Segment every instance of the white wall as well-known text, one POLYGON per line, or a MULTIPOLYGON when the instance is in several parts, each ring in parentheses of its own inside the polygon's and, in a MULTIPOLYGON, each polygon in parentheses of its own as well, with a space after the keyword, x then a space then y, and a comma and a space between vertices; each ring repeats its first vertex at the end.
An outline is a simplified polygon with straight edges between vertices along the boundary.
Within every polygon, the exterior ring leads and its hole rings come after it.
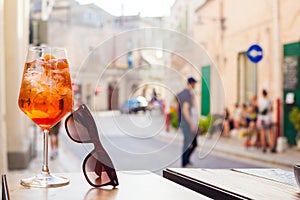
POLYGON ((6 106, 7 114, 6 112, 7 141, 8 155, 13 155, 12 157, 8 156, 10 163, 15 165, 15 167, 19 167, 24 164, 26 168, 27 159, 24 163, 22 157, 24 156, 28 158, 27 152, 29 149, 30 143, 28 131, 28 124, 29 120, 19 109, 17 101, 24 64, 26 52, 28 46, 29 24, 29 0, 25 0, 21 1, 17 0, 4 0, 4 44, 5 54, 4 58, 5 62, 4 64, 5 68, 5 88, 6 92, 4 96, 6 97, 6 106))
POLYGON ((7 153, 6 136, 5 115, 5 74, 4 55, 4 46, 3 44, 4 40, 4 36, 3 32, 4 30, 3 26, 4 18, 3 13, 4 5, 4 1, 0 0, 0 139, 1 143, 0 148, 0 172, 1 174, 6 172, 7 168, 7 153))

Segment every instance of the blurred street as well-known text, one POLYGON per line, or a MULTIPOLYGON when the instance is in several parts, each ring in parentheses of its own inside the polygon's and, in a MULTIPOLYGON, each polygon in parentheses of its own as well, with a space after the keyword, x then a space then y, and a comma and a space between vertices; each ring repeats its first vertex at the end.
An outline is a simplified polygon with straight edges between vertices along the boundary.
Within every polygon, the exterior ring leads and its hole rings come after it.
MULTIPOLYGON (((1 87, 0 92, 0 139, 3 143, 0 148, 0 172, 5 173, 10 170, 40 171, 42 133, 32 134, 30 119, 17 107, 24 64, 30 56, 26 55, 28 48, 34 46, 65 47, 67 55, 63 58, 68 60, 72 92, 74 107, 84 104, 93 109, 98 126, 101 140, 119 170, 145 169, 158 172, 167 167, 181 167, 182 133, 173 129, 168 132, 165 126, 165 115, 170 116, 170 127, 178 127, 177 119, 178 103, 177 94, 185 88, 188 77, 192 77, 198 82, 192 90, 195 111, 201 119, 198 124, 200 128, 207 131, 212 116, 224 116, 228 118, 223 136, 227 136, 231 139, 215 135, 211 138, 203 136, 198 137, 198 148, 192 158, 195 167, 223 168, 228 167, 263 167, 272 166, 289 169, 298 162, 300 143, 300 92, 299 87, 300 73, 299 16, 299 5, 297 0, 233 1, 183 0, 157 1, 140 3, 69 0, 50 1, 46 0, 18 1, 2 0, 0 16, 0 64, 1 87), (255 135, 259 132, 261 140, 259 145, 264 146, 264 138, 271 139, 269 145, 273 153, 252 147, 253 141, 245 143, 245 132, 240 131, 240 127, 245 130, 251 127, 255 135), (268 125, 272 126, 274 136, 261 131, 262 125, 261 115, 267 115, 268 125), (32 147, 37 149, 37 157, 32 151, 32 147), (246 149, 243 144, 250 144, 250 148, 246 149), (147 112, 153 109, 159 112, 147 112), (268 108, 263 107, 264 101, 268 108)), ((60 141, 60 153, 58 159, 50 161, 50 169, 54 171, 80 171, 80 162, 91 149, 92 145, 72 143, 61 128, 60 141)))
MULTIPOLYGON (((169 132, 165 132, 164 119, 162 115, 155 115, 139 113, 130 115, 117 112, 103 112, 95 116, 98 126, 101 142, 111 157, 117 170, 149 170, 161 175, 162 170, 169 167, 181 167, 182 133, 172 130, 169 132)), ((297 161, 297 152, 292 147, 285 152, 274 154, 263 154, 260 149, 252 148, 247 149, 243 146, 244 138, 226 138, 214 136, 209 139, 203 135, 198 138, 198 147, 191 159, 195 167, 200 168, 251 168, 272 167, 292 170, 293 163, 297 161)), ((57 173, 62 172, 80 172, 82 161, 92 148, 91 144, 83 144, 75 143, 69 139, 64 128, 60 128, 60 149, 59 156, 54 160, 49 160, 49 165, 51 172, 57 173)), ((37 173, 41 170, 42 158, 42 134, 38 132, 37 145, 37 156, 30 164, 28 169, 19 171, 9 171, 12 173, 20 173, 24 172, 37 173)))

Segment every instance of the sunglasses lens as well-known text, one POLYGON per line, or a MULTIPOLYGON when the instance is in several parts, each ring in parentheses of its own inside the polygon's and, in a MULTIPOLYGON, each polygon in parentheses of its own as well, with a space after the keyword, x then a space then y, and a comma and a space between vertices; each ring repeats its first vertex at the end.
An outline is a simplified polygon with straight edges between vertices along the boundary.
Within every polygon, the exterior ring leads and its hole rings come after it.
POLYGON ((111 168, 106 165, 101 163, 99 159, 96 159, 100 156, 95 152, 87 156, 84 167, 84 172, 88 180, 95 186, 99 186, 110 185, 117 186, 118 182, 116 174, 115 169, 111 168))
POLYGON ((77 142, 83 143, 88 142, 91 140, 90 137, 88 130, 80 121, 81 121, 81 116, 75 113, 72 113, 74 114, 70 117, 68 119, 66 122, 67 131, 70 137, 77 142))

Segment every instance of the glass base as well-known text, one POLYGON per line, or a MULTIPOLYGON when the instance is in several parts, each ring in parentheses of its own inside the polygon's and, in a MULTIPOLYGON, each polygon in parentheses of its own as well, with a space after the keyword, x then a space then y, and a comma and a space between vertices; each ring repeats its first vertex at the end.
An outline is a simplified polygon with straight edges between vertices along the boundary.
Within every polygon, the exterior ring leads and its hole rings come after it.
POLYGON ((21 184, 22 185, 26 187, 36 187, 43 188, 56 187, 60 187, 69 184, 69 179, 63 177, 59 177, 51 174, 41 174, 34 176, 34 177, 22 179, 20 182, 21 184))

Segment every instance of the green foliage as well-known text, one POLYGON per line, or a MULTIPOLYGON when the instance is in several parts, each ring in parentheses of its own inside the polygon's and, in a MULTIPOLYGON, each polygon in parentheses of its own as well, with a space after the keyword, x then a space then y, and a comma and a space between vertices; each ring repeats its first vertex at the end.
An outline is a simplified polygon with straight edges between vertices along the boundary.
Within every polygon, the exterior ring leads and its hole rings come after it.
MULTIPOLYGON (((208 132, 212 122, 214 119, 215 118, 210 115, 200 118, 199 122, 199 126, 200 134, 204 134, 208 132)), ((172 108, 171 110, 170 108, 170 123, 171 127, 176 128, 176 129, 179 128, 178 115, 177 111, 176 110, 172 108)))
POLYGON ((289 118, 290 122, 294 125, 294 128, 298 131, 300 131, 300 112, 298 108, 299 107, 293 107, 292 111, 289 114, 289 118))
POLYGON ((211 123, 213 119, 214 118, 210 115, 207 116, 202 118, 200 118, 199 122, 199 126, 200 134, 204 134, 207 133, 210 127, 211 123))
POLYGON ((179 128, 178 117, 178 115, 176 111, 174 110, 175 111, 171 111, 170 114, 170 123, 171 127, 176 128, 176 129, 179 128))

